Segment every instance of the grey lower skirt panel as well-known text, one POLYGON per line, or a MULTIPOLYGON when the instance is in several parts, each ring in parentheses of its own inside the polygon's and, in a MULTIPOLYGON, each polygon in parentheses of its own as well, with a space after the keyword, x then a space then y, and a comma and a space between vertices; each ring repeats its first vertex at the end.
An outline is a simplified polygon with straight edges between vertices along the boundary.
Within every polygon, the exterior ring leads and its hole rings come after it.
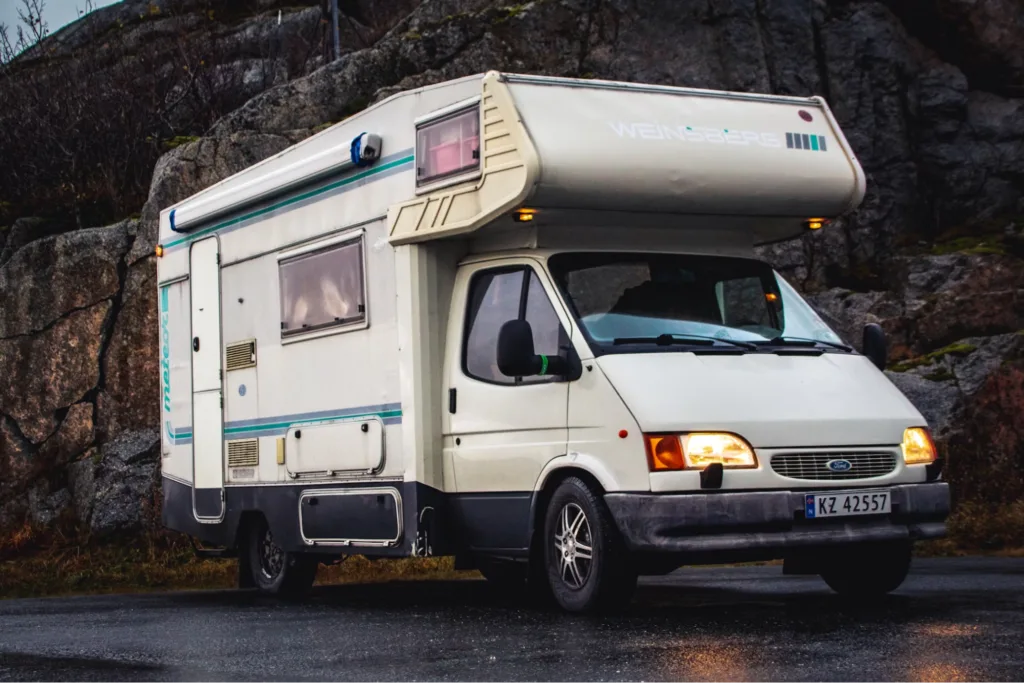
POLYGON ((249 515, 263 514, 277 543, 289 551, 311 551, 326 554, 364 553, 385 556, 405 556, 425 553, 438 554, 449 551, 448 531, 442 525, 445 497, 437 490, 416 482, 365 482, 337 484, 311 484, 248 486, 234 486, 225 488, 224 517, 220 523, 199 523, 193 513, 193 488, 187 484, 164 476, 162 517, 165 527, 188 534, 211 546, 234 547, 241 541, 240 531, 249 515))

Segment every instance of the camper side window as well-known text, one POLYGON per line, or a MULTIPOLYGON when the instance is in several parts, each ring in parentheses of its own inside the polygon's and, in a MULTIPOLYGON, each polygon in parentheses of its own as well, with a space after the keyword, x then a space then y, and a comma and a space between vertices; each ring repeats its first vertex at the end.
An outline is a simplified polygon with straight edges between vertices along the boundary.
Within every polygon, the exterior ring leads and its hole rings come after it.
POLYGON ((281 304, 281 329, 283 337, 334 327, 364 322, 366 318, 362 239, 353 240, 284 260, 279 265, 281 304))
POLYGON ((505 322, 523 318, 531 324, 536 353, 552 356, 559 355, 561 346, 568 343, 568 338, 542 285, 535 272, 528 268, 487 270, 475 275, 470 286, 462 364, 465 375, 488 382, 509 385, 553 381, 551 376, 523 378, 510 377, 502 374, 497 365, 497 342, 500 329, 505 322))

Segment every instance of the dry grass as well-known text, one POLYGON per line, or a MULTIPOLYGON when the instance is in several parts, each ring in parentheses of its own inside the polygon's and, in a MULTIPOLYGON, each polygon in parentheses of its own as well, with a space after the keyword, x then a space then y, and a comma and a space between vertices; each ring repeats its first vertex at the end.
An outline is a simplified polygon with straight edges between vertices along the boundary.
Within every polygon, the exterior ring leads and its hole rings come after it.
POLYGON ((949 556, 958 556, 982 553, 1016 557, 1024 557, 1024 500, 1003 504, 986 504, 970 501, 961 501, 947 521, 948 537, 942 540, 920 544, 921 554, 949 556))
MULTIPOLYGON (((185 538, 165 533, 153 538, 121 539, 101 544, 81 542, 68 532, 40 531, 26 526, 0 539, 0 598, 30 597, 84 593, 109 593, 154 590, 231 588, 237 584, 237 565, 234 559, 197 559, 185 538)), ((478 577, 476 572, 455 571, 451 558, 411 558, 371 561, 363 557, 353 557, 341 563, 320 568, 317 584, 352 582, 362 583, 425 578, 453 579, 478 577)))

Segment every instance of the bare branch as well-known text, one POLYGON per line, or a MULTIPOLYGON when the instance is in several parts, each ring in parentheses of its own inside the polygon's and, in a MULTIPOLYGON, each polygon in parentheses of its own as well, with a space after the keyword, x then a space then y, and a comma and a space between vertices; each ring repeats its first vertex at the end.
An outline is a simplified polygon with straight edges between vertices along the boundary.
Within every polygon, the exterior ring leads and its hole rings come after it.
POLYGON ((18 8, 18 15, 20 20, 27 30, 28 38, 31 42, 24 47, 30 47, 42 41, 47 35, 49 31, 48 25, 43 16, 46 5, 45 0, 21 0, 22 7, 18 8))
POLYGON ((11 60, 16 54, 14 47, 10 39, 9 30, 8 26, 4 23, 0 23, 0 65, 5 64, 11 60))

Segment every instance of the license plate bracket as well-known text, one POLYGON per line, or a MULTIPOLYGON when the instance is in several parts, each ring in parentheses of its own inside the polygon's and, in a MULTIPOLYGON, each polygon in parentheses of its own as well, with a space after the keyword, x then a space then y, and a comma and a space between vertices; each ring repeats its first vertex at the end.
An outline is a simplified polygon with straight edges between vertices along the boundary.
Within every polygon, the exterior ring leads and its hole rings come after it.
POLYGON ((837 491, 817 492, 805 494, 805 518, 812 519, 888 514, 891 513, 891 491, 873 489, 858 491, 837 491))

